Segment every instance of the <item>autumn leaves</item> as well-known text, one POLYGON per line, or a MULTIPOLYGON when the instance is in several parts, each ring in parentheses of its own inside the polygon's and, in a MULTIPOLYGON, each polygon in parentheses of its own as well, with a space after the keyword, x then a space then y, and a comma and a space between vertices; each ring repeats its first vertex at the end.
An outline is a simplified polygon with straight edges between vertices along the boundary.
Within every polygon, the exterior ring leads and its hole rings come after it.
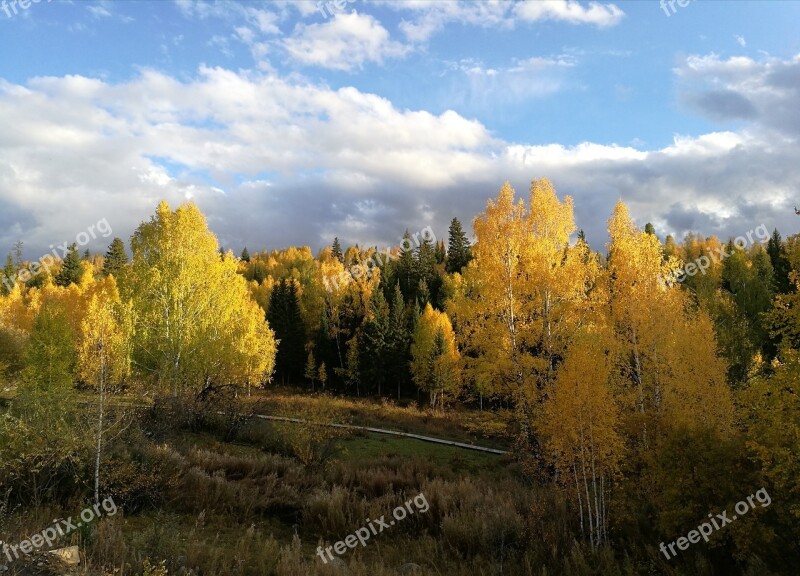
POLYGON ((273 372, 276 348, 275 339, 265 320, 263 311, 251 297, 246 281, 238 272, 238 262, 231 254, 219 255, 216 237, 209 231, 204 216, 194 204, 186 204, 173 211, 162 201, 152 221, 141 225, 132 238, 133 260, 122 284, 124 295, 132 302, 136 320, 133 359, 139 369, 172 390, 173 394, 212 382, 219 384, 261 384, 273 372))
POLYGON ((474 223, 477 242, 473 250, 474 260, 453 282, 453 296, 448 306, 468 377, 485 393, 501 393, 513 399, 517 407, 522 440, 530 448, 541 442, 546 460, 557 468, 559 481, 570 491, 580 511, 580 526, 592 546, 600 546, 607 538, 609 490, 619 472, 621 460, 632 453, 651 450, 658 437, 672 425, 707 426, 723 434, 731 426, 732 404, 725 382, 725 364, 715 356, 713 327, 707 315, 694 309, 679 288, 664 290, 658 279, 670 269, 657 238, 636 229, 624 204, 618 203, 609 222, 608 261, 602 263, 581 237, 574 244, 569 240, 575 229, 572 198, 559 199, 550 181, 533 181, 528 204, 515 198, 515 192, 507 182, 474 223))

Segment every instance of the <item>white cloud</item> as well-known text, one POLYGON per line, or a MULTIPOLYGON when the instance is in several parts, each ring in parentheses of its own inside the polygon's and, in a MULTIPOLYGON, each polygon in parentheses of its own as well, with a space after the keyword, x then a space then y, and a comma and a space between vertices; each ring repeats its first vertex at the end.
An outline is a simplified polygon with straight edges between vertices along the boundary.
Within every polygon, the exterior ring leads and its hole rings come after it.
MULTIPOLYGON (((393 242, 406 228, 419 229, 430 222, 441 235, 454 215, 468 223, 507 178, 524 195, 531 178, 550 177, 561 193, 575 196, 577 221, 598 249, 605 238, 605 221, 618 197, 629 203, 640 224, 652 221, 660 233, 682 234, 690 229, 737 235, 762 223, 791 233, 797 226, 791 205, 800 186, 800 144, 793 138, 775 139, 768 105, 796 116, 797 61, 721 60, 715 56, 690 58, 679 70, 680 82, 721 87, 748 97, 757 112, 742 130, 676 137, 670 145, 657 149, 586 142, 573 147, 498 141, 485 126, 451 111, 435 115, 423 110, 400 110, 389 100, 351 88, 335 89, 273 75, 204 67, 188 82, 149 69, 125 84, 77 76, 35 78, 22 85, 0 81, 0 125, 13 125, 16 130, 0 132, 0 247, 22 238, 35 257, 53 243, 61 243, 106 216, 118 237, 125 237, 150 216, 161 197, 175 204, 192 197, 201 207, 226 247, 272 248, 290 244, 325 245, 335 233, 347 241, 393 242), (69 199, 69 218, 64 218, 65 199, 69 199)), ((518 62, 519 68, 543 66, 549 70, 569 67, 570 61, 557 57, 518 62)), ((475 74, 491 75, 486 68, 474 62, 475 74)), ((91 248, 104 251, 107 238, 91 248)))
POLYGON ((382 63, 385 59, 402 57, 408 52, 408 48, 401 44, 390 39, 389 32, 376 20, 371 16, 353 12, 349 14, 338 14, 329 21, 321 24, 299 25, 293 34, 283 42, 283 46, 294 60, 305 65, 313 65, 331 69, 348 70, 361 67, 365 62, 382 63))
POLYGON ((800 94, 800 54, 787 60, 771 57, 755 60, 748 57, 732 57, 726 60, 715 54, 703 56, 690 56, 674 71, 680 81, 680 97, 697 111, 717 121, 748 121, 752 128, 795 139, 800 138, 800 108, 796 105, 800 94))
POLYGON ((524 0, 514 5, 514 12, 518 17, 531 22, 550 20, 560 21, 575 24, 590 24, 601 28, 613 26, 619 23, 624 16, 624 12, 614 4, 603 4, 596 2, 589 2, 586 6, 575 0, 524 0))
POLYGON ((514 28, 517 19, 528 22, 553 20, 576 24, 586 24, 604 27, 616 25, 624 16, 624 12, 614 4, 605 4, 594 2, 583 4, 575 0, 442 0, 438 1, 420 0, 383 0, 379 5, 412 15, 410 19, 401 21, 400 28, 410 42, 417 43, 427 42, 433 35, 451 24, 472 26, 502 30, 514 28))
POLYGON ((435 33, 452 23, 483 27, 509 28, 513 26, 513 22, 508 16, 511 4, 506 0, 449 0, 434 2, 423 0, 408 0, 400 2, 394 2, 388 0, 382 5, 395 10, 412 14, 412 20, 403 20, 399 26, 410 42, 425 42, 435 33))
POLYGON ((111 13, 107 9, 101 5, 91 5, 86 7, 87 11, 91 14, 96 18, 111 17, 111 13))
POLYGON ((450 64, 450 68, 460 74, 447 94, 448 101, 462 110, 491 114, 496 110, 503 110, 533 99, 545 97, 562 91, 568 83, 567 71, 577 65, 577 60, 569 55, 561 55, 545 57, 538 56, 514 61, 509 65, 502 67, 488 67, 482 62, 472 59, 466 59, 450 64))

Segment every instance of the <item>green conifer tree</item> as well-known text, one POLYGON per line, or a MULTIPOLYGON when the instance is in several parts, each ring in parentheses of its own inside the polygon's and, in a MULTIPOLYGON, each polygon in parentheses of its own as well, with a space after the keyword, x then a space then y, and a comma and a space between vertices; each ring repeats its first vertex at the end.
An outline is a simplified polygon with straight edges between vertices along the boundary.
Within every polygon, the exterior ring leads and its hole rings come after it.
POLYGON ((114 238, 108 249, 104 259, 103 272, 104 276, 113 275, 118 278, 120 273, 128 263, 128 258, 125 249, 124 243, 121 238, 114 238))
POLYGON ((69 251, 63 262, 62 268, 55 278, 55 284, 64 287, 74 284, 79 284, 83 276, 84 271, 77 248, 77 244, 73 243, 69 248, 69 251))
POLYGON ((461 223, 456 217, 452 219, 449 229, 449 238, 446 271, 449 273, 460 272, 469 262, 472 258, 470 242, 463 230, 461 223))

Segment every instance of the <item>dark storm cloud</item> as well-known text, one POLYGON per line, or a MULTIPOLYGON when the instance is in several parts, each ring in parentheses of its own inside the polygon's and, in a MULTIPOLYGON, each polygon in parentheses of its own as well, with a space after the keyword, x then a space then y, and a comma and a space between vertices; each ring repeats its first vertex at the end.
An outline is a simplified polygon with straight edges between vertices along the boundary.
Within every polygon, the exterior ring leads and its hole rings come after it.
POLYGON ((716 90, 694 95, 689 97, 691 104, 701 112, 716 120, 743 119, 751 119, 757 116, 758 113, 755 107, 747 98, 736 92, 728 90, 716 90))

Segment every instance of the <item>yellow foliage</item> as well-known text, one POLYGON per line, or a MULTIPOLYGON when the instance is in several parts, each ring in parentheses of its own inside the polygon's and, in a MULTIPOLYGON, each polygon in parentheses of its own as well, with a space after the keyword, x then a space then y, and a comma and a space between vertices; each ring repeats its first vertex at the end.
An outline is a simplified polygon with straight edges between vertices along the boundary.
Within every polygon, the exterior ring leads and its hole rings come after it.
POLYGON ((414 379, 419 388, 430 393, 432 407, 438 402, 443 406, 445 402, 445 397, 456 395, 460 386, 459 356, 451 323, 446 313, 434 309, 428 303, 417 324, 411 348, 412 358, 411 368, 414 379))

